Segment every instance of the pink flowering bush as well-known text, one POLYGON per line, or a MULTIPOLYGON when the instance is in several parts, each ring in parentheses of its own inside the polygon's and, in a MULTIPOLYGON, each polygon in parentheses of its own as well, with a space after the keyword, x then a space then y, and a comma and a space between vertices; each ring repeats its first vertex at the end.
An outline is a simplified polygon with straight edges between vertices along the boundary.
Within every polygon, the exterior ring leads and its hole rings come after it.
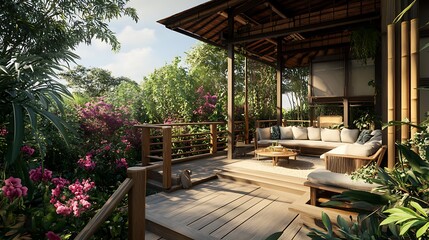
POLYGON ((22 147, 21 150, 22 153, 28 156, 32 156, 34 153, 35 151, 36 150, 31 147, 26 145, 22 147))
POLYGON ((35 182, 35 183, 43 181, 50 181, 52 178, 52 171, 45 169, 42 170, 42 168, 40 165, 38 168, 32 169, 29 172, 29 176, 31 181, 35 182))
POLYGON ((11 201, 15 200, 14 199, 23 197, 28 195, 27 194, 28 188, 24 186, 22 186, 20 178, 15 178, 11 176, 8 179, 4 180, 4 186, 0 189, 2 190, 2 194, 11 201))
POLYGON ((197 90, 196 92, 198 96, 196 101, 197 107, 193 112, 197 119, 201 121, 214 120, 216 120, 211 118, 218 118, 212 114, 216 113, 215 112, 218 99, 216 95, 212 95, 208 92, 205 92, 203 86, 200 86, 197 90))

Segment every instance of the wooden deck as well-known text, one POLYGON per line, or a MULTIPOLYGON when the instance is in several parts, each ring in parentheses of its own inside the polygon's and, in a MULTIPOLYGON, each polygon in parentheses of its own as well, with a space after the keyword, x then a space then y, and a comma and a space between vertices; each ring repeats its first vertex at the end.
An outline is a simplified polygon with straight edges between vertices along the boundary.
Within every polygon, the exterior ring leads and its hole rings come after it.
MULTIPOLYGON (((196 186, 191 189, 153 195, 147 198, 146 211, 147 229, 151 232, 162 236, 166 239, 264 239, 277 232, 283 232, 281 239, 306 239, 305 230, 301 228, 297 220, 298 214, 288 211, 289 206, 296 201, 302 201, 303 197, 308 198, 305 194, 292 194, 260 187, 252 184, 247 184, 225 180, 213 180, 196 186)), ((147 235, 148 239, 160 239, 152 236, 147 235)))
POLYGON ((301 227, 300 217, 296 211, 288 211, 295 205, 304 204, 309 201, 309 189, 303 185, 305 177, 289 176, 283 172, 294 171, 311 171, 311 169, 320 167, 320 159, 305 159, 298 157, 298 161, 288 163, 284 162, 278 166, 272 166, 270 158, 264 162, 255 160, 252 151, 236 159, 228 160, 225 155, 220 154, 209 158, 180 163, 173 165, 173 176, 187 168, 193 171, 192 177, 193 187, 170 192, 163 192, 146 197, 146 239, 264 239, 277 232, 281 232, 281 239, 309 239, 306 235, 307 229, 301 227), (237 167, 256 163, 263 165, 263 169, 249 169, 237 167), (312 160, 319 163, 312 164, 312 160))

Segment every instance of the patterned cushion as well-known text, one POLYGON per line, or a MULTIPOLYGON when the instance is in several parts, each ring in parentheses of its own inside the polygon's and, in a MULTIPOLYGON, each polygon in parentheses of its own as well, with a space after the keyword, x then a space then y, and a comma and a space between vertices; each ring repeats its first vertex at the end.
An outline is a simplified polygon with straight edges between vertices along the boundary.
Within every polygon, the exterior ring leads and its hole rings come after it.
POLYGON ((272 140, 279 140, 280 138, 280 131, 279 126, 275 125, 277 126, 272 126, 270 130, 270 134, 271 134, 270 136, 272 140))
POLYGON ((363 144, 369 140, 372 136, 371 135, 371 130, 362 130, 358 137, 358 138, 356 142, 356 143, 363 144))

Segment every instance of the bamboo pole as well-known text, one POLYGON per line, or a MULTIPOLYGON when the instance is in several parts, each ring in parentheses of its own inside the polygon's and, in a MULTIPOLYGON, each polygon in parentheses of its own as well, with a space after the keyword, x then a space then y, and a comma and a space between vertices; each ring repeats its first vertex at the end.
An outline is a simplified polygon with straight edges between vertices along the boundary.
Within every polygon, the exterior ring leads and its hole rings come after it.
MULTIPOLYGON (((409 111, 410 101, 410 77, 409 58, 410 60, 409 53, 409 47, 410 43, 409 32, 409 22, 404 20, 401 24, 401 120, 410 119, 409 111)), ((406 142, 409 138, 409 125, 403 124, 401 127, 401 142, 406 142)))
POLYGON ((172 170, 172 131, 171 127, 165 126, 166 127, 162 127, 163 145, 163 188, 166 189, 170 189, 172 184, 171 178, 173 177, 171 176, 172 170))
MULTIPOLYGON (((228 147, 227 158, 232 160, 234 156, 235 144, 235 136, 234 121, 235 113, 234 115, 235 99, 235 93, 234 89, 235 81, 235 77, 234 73, 235 67, 234 60, 235 56, 234 49, 234 44, 230 42, 227 45, 227 73, 228 77, 227 84, 227 108, 228 128, 228 147)), ((233 40, 234 30, 234 18, 233 11, 231 8, 228 12, 228 34, 229 40, 233 40)))
POLYGON ((246 56, 245 58, 245 71, 244 75, 245 85, 245 103, 244 107, 245 121, 245 144, 249 144, 249 118, 248 93, 248 74, 247 76, 248 68, 248 60, 246 56))
MULTIPOLYGON (((389 24, 387 27, 387 88, 388 92, 387 97, 388 95, 387 103, 388 113, 387 111, 388 122, 395 120, 395 33, 394 24, 389 24)), ((395 126, 390 126, 388 129, 387 141, 388 147, 388 168, 392 169, 394 167, 395 163, 395 126)))
POLYGON ((128 235, 128 239, 133 240, 141 239, 144 240, 145 238, 145 213, 146 191, 146 179, 147 175, 146 173, 146 169, 141 167, 131 167, 127 169, 127 176, 133 180, 133 186, 129 192, 128 201, 128 216, 129 226, 128 235))
MULTIPOLYGON (((418 90, 419 70, 420 72, 419 65, 419 26, 418 19, 411 19, 410 36, 410 53, 411 51, 410 64, 411 76, 410 78, 411 82, 410 86, 411 94, 410 92, 411 98, 411 112, 410 110, 411 119, 410 119, 413 124, 419 124, 419 99, 418 90)), ((417 132, 417 128, 411 128, 411 135, 413 136, 417 132)))

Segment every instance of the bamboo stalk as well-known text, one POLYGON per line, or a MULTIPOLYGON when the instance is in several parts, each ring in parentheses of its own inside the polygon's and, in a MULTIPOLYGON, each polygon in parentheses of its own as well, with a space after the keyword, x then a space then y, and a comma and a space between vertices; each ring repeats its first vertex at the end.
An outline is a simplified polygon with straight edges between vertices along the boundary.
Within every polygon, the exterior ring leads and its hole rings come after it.
MULTIPOLYGON (((395 121, 395 33, 394 24, 389 24, 387 27, 387 86, 388 94, 387 105, 388 111, 387 113, 388 121, 395 121)), ((387 143, 388 145, 388 168, 392 169, 394 167, 395 163, 395 126, 390 126, 388 129, 387 143)))
MULTIPOLYGON (((401 24, 401 111, 401 120, 410 119, 409 113, 410 99, 410 81, 409 52, 410 37, 409 36, 409 22, 404 20, 401 24)), ((401 141, 404 142, 409 139, 409 125, 403 124, 401 127, 401 141)))
MULTIPOLYGON (((411 119, 410 119, 413 124, 419 124, 419 100, 418 89, 419 70, 420 72, 419 65, 419 31, 418 27, 419 27, 418 19, 411 19, 410 36, 410 53, 411 51, 410 64, 411 76, 410 78, 411 82, 410 86, 411 94, 410 92, 411 98, 411 112, 410 110, 411 119)), ((417 128, 411 128, 411 132, 412 137, 417 132, 417 128)))

